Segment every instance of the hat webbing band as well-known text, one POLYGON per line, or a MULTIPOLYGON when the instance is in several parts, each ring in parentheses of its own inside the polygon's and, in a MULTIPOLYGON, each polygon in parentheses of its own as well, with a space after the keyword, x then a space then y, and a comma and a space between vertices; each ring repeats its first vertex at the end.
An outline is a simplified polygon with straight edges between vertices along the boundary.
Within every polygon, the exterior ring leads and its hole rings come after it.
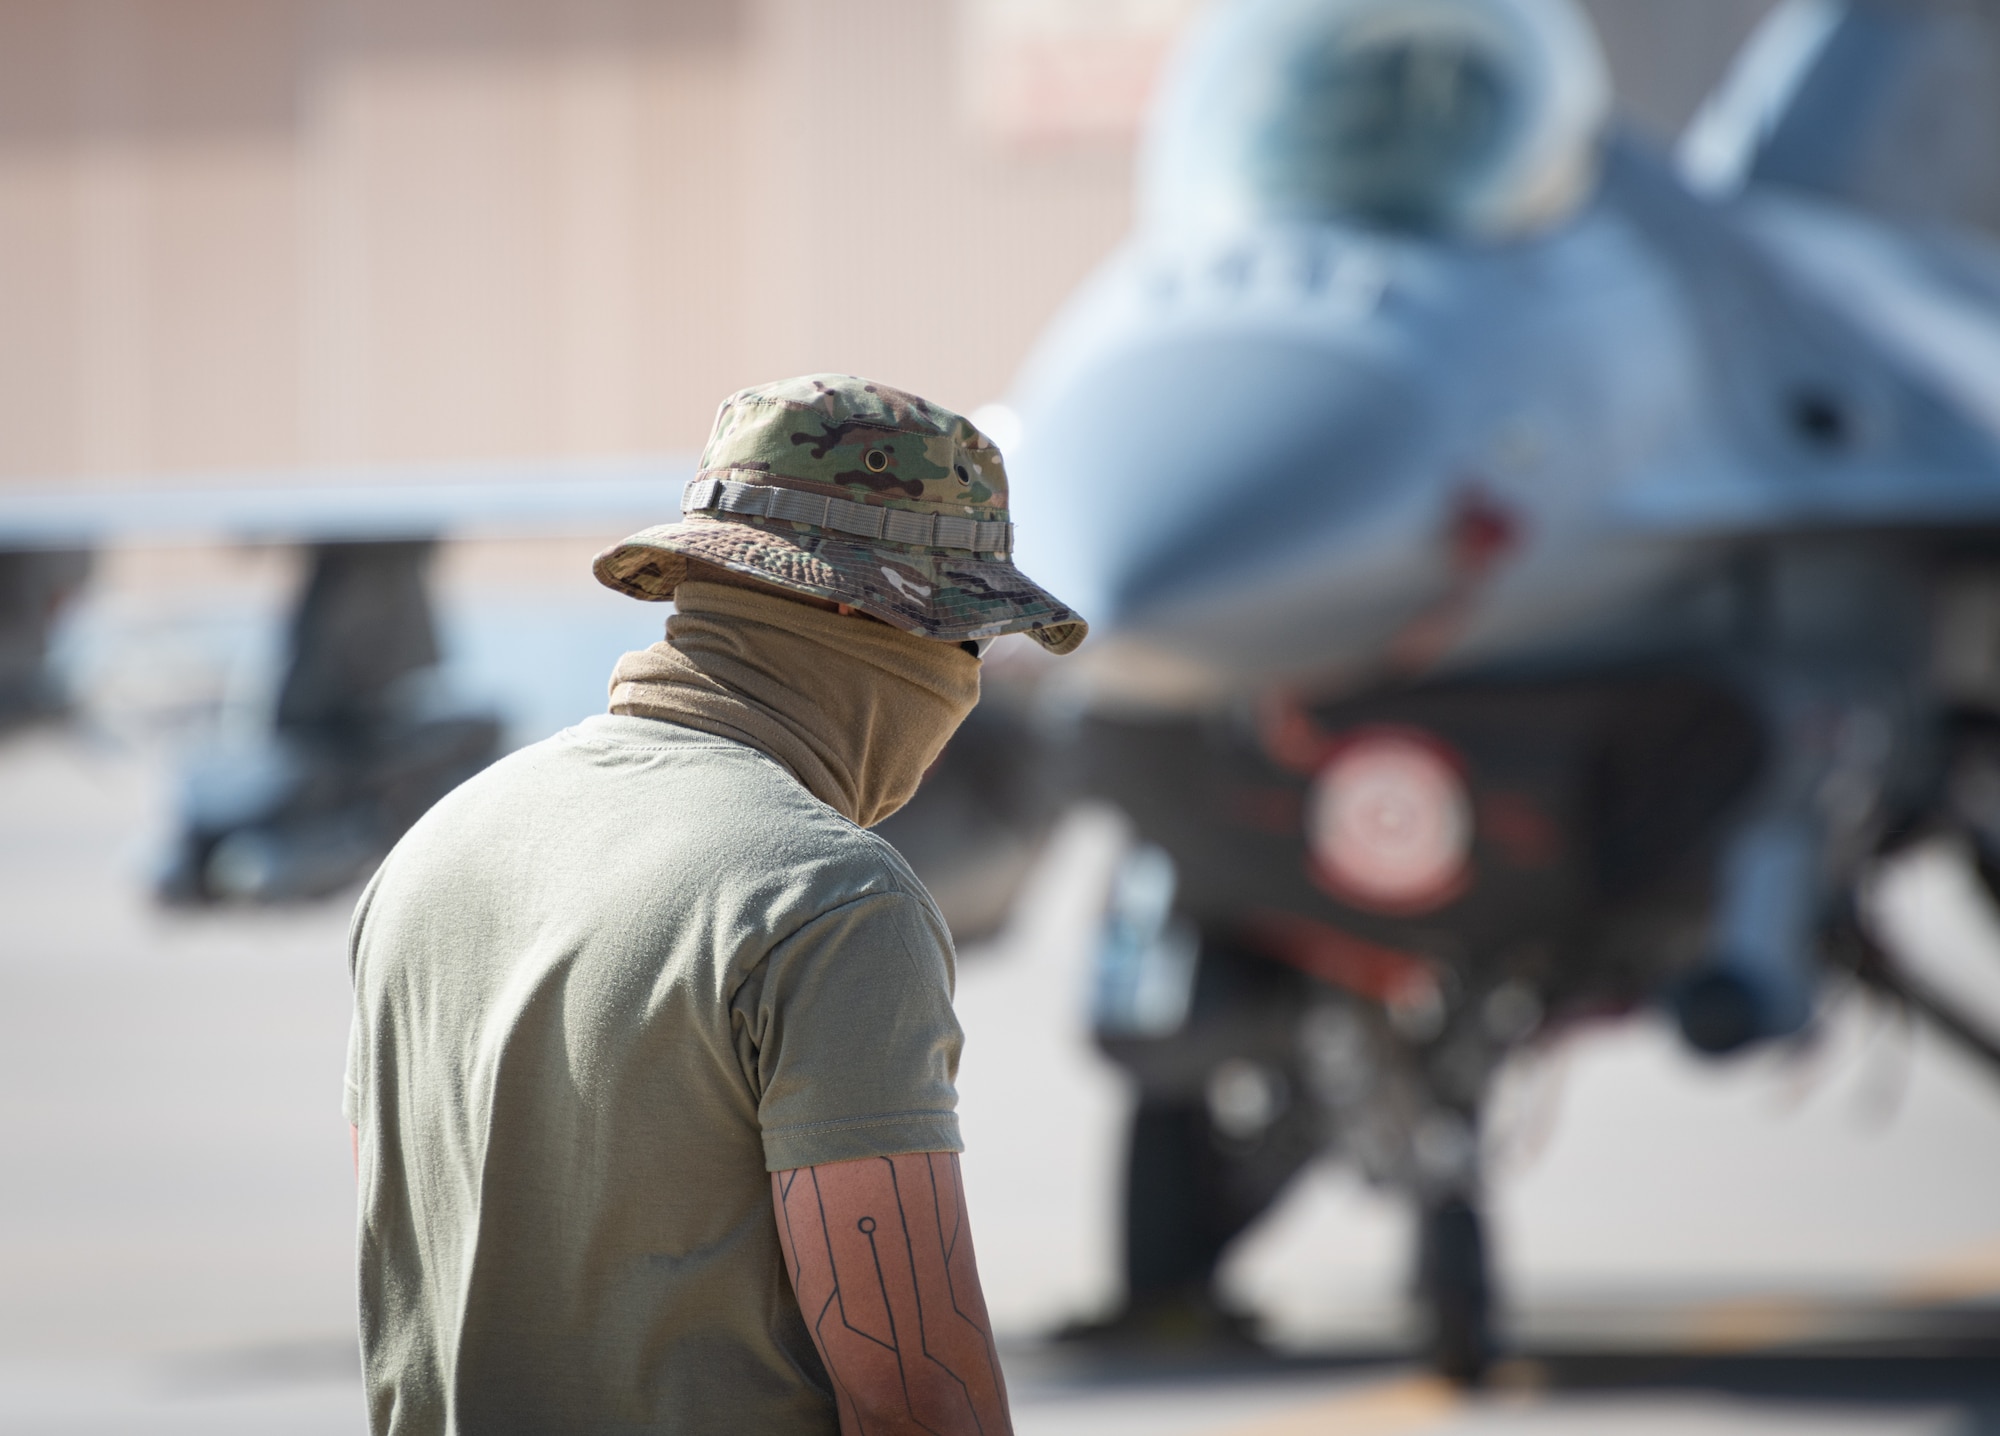
POLYGON ((981 521, 958 516, 883 507, 766 484, 751 484, 710 477, 696 477, 684 487, 682 513, 716 513, 757 516, 809 524, 840 533, 917 546, 1005 554, 1011 551, 1012 524, 1006 521, 981 521))

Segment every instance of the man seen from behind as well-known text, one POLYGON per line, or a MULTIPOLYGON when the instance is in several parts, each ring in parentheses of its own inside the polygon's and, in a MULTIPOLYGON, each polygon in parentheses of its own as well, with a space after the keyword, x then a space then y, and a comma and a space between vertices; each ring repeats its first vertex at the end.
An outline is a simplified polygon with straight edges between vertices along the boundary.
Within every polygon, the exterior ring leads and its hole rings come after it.
POLYGON ((607 712, 501 761, 445 798, 395 847, 358 905, 349 946, 356 1001, 346 1089, 360 1184, 361 1329, 371 1429, 379 1436, 508 1433, 1006 1433, 1007 1402, 973 1258, 957 1152, 952 944, 935 906, 899 854, 866 830, 902 805, 977 698, 983 645, 1017 631, 1062 654, 1083 641, 1084 622, 1013 568, 1002 456, 967 420, 908 394, 846 376, 818 375, 739 392, 724 404, 677 523, 643 531, 598 557, 597 577, 633 597, 676 602, 665 642, 620 660, 607 712))

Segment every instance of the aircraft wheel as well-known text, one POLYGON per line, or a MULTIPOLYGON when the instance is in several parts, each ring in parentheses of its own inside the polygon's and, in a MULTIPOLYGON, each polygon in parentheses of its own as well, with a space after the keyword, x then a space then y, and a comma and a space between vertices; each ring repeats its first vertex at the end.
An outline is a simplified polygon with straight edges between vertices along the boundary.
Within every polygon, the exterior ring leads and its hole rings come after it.
POLYGON ((1437 1372, 1456 1383, 1473 1384, 1481 1379, 1492 1355, 1490 1287, 1482 1220, 1477 1210, 1466 1200, 1454 1198, 1426 1208, 1421 1217, 1418 1287, 1426 1325, 1426 1355, 1437 1372))

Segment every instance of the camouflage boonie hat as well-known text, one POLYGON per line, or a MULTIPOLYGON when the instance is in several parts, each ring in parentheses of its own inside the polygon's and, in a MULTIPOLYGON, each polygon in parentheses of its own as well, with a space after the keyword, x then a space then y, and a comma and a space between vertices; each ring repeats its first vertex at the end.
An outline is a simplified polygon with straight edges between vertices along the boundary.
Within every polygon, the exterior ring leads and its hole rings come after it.
POLYGON ((966 419, 905 392, 850 376, 823 374, 745 389, 724 402, 694 479, 684 489, 681 521, 645 529, 598 555, 592 569, 601 583, 642 600, 670 600, 692 558, 799 593, 848 604, 901 629, 952 642, 1024 631, 1052 653, 1066 654, 1083 642, 1086 622, 1014 568, 1004 463, 993 443, 966 419))

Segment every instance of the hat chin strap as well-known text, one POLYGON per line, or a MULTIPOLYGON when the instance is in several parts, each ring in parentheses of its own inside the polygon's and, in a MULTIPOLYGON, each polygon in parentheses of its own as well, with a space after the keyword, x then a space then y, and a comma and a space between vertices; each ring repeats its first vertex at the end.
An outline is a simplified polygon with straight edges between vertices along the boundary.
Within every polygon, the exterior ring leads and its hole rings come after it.
POLYGON ((687 483, 682 496, 682 514, 748 515, 809 524, 827 531, 910 545, 1006 558, 1011 554, 1013 525, 1006 521, 986 521, 928 511, 907 510, 800 491, 767 482, 754 484, 701 475, 687 483))

